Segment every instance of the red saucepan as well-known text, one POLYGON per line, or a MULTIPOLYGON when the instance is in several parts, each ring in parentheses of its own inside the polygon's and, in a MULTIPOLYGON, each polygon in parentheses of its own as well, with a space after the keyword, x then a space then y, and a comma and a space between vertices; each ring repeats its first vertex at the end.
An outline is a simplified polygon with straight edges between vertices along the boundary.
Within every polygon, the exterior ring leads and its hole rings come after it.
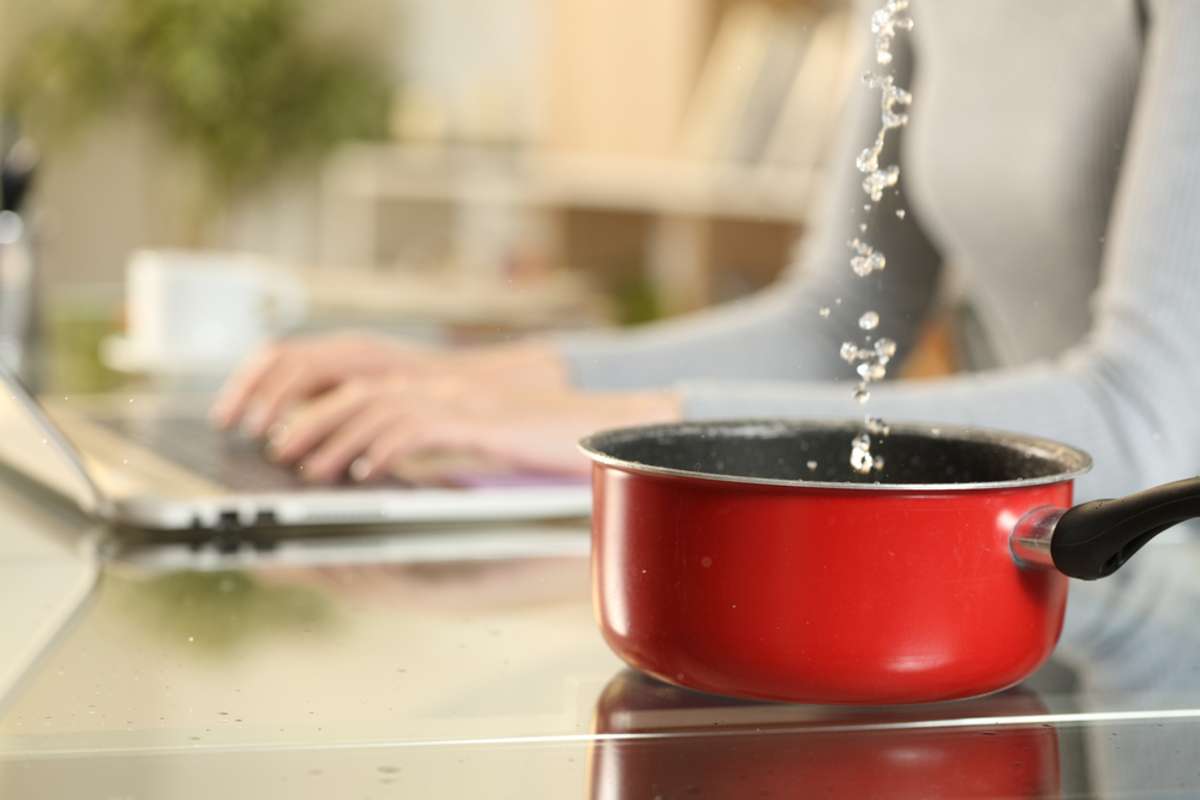
POLYGON ((856 423, 745 421, 663 425, 602 432, 581 443, 593 462, 593 587, 599 624, 611 648, 630 665, 680 686, 733 696, 821 703, 888 704, 956 699, 993 692, 1021 681, 1048 658, 1061 631, 1069 577, 1092 579, 1109 575, 1153 536, 1184 519, 1200 516, 1200 477, 1166 485, 1118 500, 1100 500, 1072 507, 1073 479, 1091 468, 1090 456, 1075 448, 1039 438, 977 429, 899 425, 873 443, 887 464, 882 471, 860 478, 848 467, 850 442, 860 429, 856 423))

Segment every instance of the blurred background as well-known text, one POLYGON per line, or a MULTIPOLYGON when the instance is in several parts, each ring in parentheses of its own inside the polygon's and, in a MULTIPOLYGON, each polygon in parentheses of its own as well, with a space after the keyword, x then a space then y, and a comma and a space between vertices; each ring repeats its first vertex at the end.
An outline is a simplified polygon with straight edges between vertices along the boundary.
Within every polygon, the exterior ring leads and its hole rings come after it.
POLYGON ((791 260, 813 200, 835 120, 854 69, 844 0, 344 0, 0 0, 0 151, 4 158, 4 212, 0 220, 0 337, 5 354, 45 391, 108 390, 131 380, 212 382, 259 340, 280 331, 355 326, 437 341, 483 341, 551 329, 636 324, 733 298, 764 286, 791 260))

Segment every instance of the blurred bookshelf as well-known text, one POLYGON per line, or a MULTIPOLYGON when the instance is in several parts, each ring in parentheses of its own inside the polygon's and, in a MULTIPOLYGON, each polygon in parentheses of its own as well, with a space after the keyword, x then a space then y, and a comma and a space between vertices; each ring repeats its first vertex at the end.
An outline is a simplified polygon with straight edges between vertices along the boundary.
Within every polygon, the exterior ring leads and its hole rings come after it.
MULTIPOLYGON (((315 326, 368 323, 432 338, 461 334, 500 337, 526 332, 644 321, 732 298, 766 285, 790 260, 813 203, 854 57, 848 44, 848 0, 351 0, 332 5, 306 0, 313 30, 345 26, 362 32, 360 47, 379 51, 396 98, 383 142, 351 144, 308 162, 224 209, 212 235, 197 243, 183 237, 200 166, 176 150, 136 108, 110 114, 74 143, 47 153, 36 196, 40 270, 48 321, 77 373, 96 362, 100 339, 122 326, 124 269, 136 249, 186 246, 252 252, 294 269, 310 288, 315 326)), ((13 52, 60 3, 0 0, 0 51, 13 52)))
POLYGON ((511 0, 545 13, 535 24, 544 46, 539 50, 536 93, 543 112, 519 121, 496 115, 448 128, 453 111, 430 109, 429 96, 398 113, 397 142, 346 146, 327 163, 322 175, 317 262, 379 275, 450 271, 490 286, 536 292, 540 283, 577 287, 581 299, 591 287, 610 294, 638 280, 645 282, 661 314, 678 313, 750 291, 770 281, 790 259, 819 185, 824 156, 852 69, 846 3, 811 0, 665 0, 650 5, 630 0, 561 0, 540 4, 511 0))

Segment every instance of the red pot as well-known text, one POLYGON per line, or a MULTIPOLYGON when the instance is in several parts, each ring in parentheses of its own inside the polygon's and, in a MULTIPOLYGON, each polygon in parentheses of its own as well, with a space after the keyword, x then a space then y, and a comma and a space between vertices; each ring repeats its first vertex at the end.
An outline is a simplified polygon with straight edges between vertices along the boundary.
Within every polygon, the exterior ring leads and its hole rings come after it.
POLYGON ((1019 688, 979 700, 888 712, 878 709, 846 709, 840 714, 827 707, 748 703, 692 693, 626 672, 612 679, 597 703, 589 765, 591 796, 595 800, 663 797, 745 798, 819 796, 825 798, 912 800, 1060 797, 1061 788, 1058 738, 1055 726, 1030 720, 1048 713, 1036 694, 1019 688))
POLYGON ((1092 465, 1083 451, 1044 439, 976 429, 897 426, 872 445, 888 466, 866 479, 852 473, 847 462, 857 423, 748 421, 665 425, 603 432, 581 444, 593 461, 593 591, 599 624, 609 645, 626 662, 661 679, 693 689, 743 697, 819 703, 889 704, 947 700, 989 693, 1017 683, 1045 661, 1057 642, 1065 609, 1068 575, 1088 579, 1110 574, 1152 536, 1175 523, 1200 514, 1200 478, 1170 484, 1116 501, 1097 501, 1072 508, 1072 481, 1092 465))

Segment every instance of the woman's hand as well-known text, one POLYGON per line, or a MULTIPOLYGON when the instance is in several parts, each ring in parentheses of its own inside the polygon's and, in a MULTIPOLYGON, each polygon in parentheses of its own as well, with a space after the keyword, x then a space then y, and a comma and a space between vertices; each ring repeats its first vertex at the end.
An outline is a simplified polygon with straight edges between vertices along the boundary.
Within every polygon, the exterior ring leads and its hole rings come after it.
POLYGON ((667 392, 593 394, 561 389, 529 388, 521 375, 511 375, 508 384, 466 382, 455 379, 415 383, 401 378, 354 379, 327 393, 292 415, 272 436, 268 452, 280 462, 296 466, 308 481, 333 482, 348 472, 358 482, 396 476, 423 482, 455 482, 456 476, 474 477, 517 473, 586 474, 589 466, 576 447, 577 440, 600 429, 678 419, 680 413, 677 397, 667 392))
POLYGON ((283 340, 265 347, 253 356, 227 381, 210 412, 214 423, 225 429, 239 424, 250 436, 263 436, 295 406, 352 379, 397 376, 409 381, 426 381, 435 376, 458 376, 465 380, 489 381, 518 375, 525 386, 566 386, 565 368, 550 348, 530 343, 454 351, 441 351, 365 334, 340 333, 283 340))

